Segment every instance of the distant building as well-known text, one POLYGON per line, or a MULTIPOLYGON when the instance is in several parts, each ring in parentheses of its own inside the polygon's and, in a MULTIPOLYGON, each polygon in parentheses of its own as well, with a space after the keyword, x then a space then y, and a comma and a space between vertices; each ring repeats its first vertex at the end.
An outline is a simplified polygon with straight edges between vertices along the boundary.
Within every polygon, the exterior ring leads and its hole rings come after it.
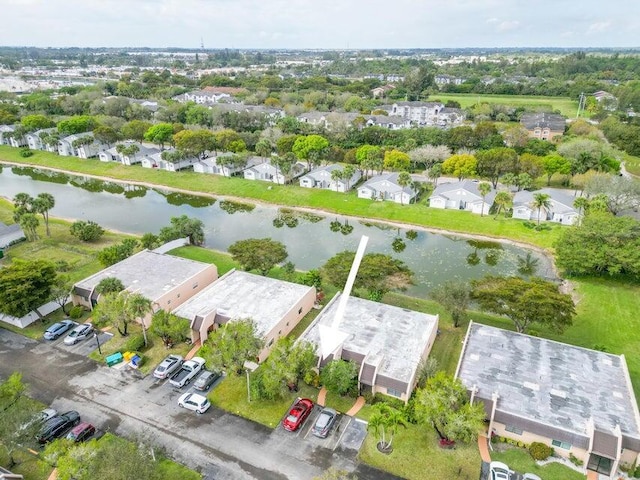
POLYGON ((345 192, 352 188, 358 181, 361 177, 361 173, 359 169, 356 169, 354 173, 348 181, 343 179, 334 180, 332 177, 332 171, 343 171, 345 166, 338 164, 329 164, 315 169, 300 177, 300 186, 308 188, 318 188, 336 191, 337 192, 345 192))
POLYGON ((469 180, 459 182, 445 183, 438 185, 429 198, 429 206, 433 208, 445 209, 466 210, 478 214, 488 214, 497 192, 493 189, 483 198, 478 188, 478 182, 474 182, 469 180))
POLYGON ((386 173, 388 174, 376 175, 358 187, 358 197, 361 198, 384 201, 388 200, 397 203, 408 204, 414 201, 417 196, 417 192, 412 186, 401 186, 398 182, 398 173, 386 173))
POLYGON ((563 135, 565 130, 566 123, 566 119, 561 115, 549 113, 526 113, 521 116, 520 124, 528 131, 530 137, 543 140, 553 140, 554 137, 563 135))
POLYGON ((569 225, 573 225, 577 220, 579 216, 578 210, 573 205, 576 198, 561 191, 551 188, 544 188, 536 191, 520 191, 515 194, 513 200, 513 212, 512 217, 519 219, 537 221, 540 212, 540 221, 547 221, 569 225), (534 195, 539 193, 549 195, 549 206, 541 208, 539 212, 533 205, 534 199, 534 195))

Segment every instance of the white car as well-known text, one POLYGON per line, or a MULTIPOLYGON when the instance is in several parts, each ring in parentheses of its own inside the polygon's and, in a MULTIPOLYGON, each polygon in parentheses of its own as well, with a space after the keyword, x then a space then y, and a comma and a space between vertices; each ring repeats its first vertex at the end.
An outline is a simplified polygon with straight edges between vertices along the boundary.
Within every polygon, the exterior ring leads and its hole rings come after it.
POLYGON ((207 398, 201 395, 193 393, 184 393, 178 400, 178 404, 179 406, 187 409, 192 410, 199 414, 203 414, 205 412, 209 409, 211 405, 207 398))
POLYGON ((509 467, 505 464, 501 462, 495 461, 490 462, 490 480, 510 480, 510 471, 509 467))
POLYGON ((73 345, 82 340, 87 338, 93 334, 93 326, 89 323, 85 323, 77 326, 65 337, 64 342, 65 345, 73 345))

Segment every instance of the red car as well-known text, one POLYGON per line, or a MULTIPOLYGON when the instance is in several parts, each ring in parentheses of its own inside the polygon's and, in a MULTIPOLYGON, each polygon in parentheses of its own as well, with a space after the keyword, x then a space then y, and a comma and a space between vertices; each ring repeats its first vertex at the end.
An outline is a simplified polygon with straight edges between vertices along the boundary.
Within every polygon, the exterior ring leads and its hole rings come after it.
POLYGON ((283 421, 283 427, 289 431, 296 431, 304 423, 305 419, 309 416, 313 409, 314 405, 313 400, 302 398, 297 400, 283 421))

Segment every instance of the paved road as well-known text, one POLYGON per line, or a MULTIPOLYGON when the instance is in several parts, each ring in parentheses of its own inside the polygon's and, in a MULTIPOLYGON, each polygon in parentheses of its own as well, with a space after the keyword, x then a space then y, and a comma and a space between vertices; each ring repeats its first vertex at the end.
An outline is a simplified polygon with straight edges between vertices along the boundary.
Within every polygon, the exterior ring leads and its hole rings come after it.
POLYGON ((130 438, 141 438, 165 450, 170 457, 202 472, 207 479, 225 480, 248 479, 271 480, 296 479, 307 480, 319 475, 331 466, 353 472, 362 480, 392 479, 397 478, 358 463, 355 457, 357 452, 341 446, 337 438, 332 436, 324 443, 308 435, 308 427, 292 434, 280 428, 273 430, 214 408, 201 415, 177 407, 177 398, 182 392, 176 390, 164 381, 157 381, 149 376, 142 378, 134 372, 122 371, 100 366, 58 342, 50 343, 38 342, 0 328, 0 377, 5 378, 16 370, 22 372, 24 381, 30 386, 31 396, 59 410, 77 409, 84 419, 105 430, 130 438))

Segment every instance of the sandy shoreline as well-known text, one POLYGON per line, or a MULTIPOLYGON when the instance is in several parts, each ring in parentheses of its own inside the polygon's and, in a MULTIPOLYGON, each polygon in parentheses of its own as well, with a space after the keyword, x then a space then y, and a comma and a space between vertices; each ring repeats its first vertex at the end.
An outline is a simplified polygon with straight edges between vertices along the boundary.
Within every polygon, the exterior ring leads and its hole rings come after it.
MULTIPOLYGON (((534 251, 549 258, 555 276, 560 278, 553 256, 547 249, 525 242, 479 234, 473 234, 407 223, 395 222, 391 220, 365 218, 332 212, 316 208, 304 207, 294 207, 266 202, 247 198, 224 195, 217 195, 178 188, 155 183, 115 179, 110 177, 88 174, 71 172, 61 169, 36 165, 17 163, 0 160, 0 165, 23 167, 52 171, 72 176, 78 176, 97 179, 103 181, 141 186, 152 189, 164 189, 169 191, 216 199, 225 199, 242 203, 250 203, 255 205, 286 208, 302 212, 312 213, 326 217, 333 215, 356 221, 367 221, 389 225, 396 228, 400 228, 417 230, 444 235, 495 242, 519 247, 534 251)), ((111 231, 127 235, 140 236, 135 234, 110 229, 111 231)), ((75 221, 78 219, 68 219, 57 217, 67 221, 75 221)))

